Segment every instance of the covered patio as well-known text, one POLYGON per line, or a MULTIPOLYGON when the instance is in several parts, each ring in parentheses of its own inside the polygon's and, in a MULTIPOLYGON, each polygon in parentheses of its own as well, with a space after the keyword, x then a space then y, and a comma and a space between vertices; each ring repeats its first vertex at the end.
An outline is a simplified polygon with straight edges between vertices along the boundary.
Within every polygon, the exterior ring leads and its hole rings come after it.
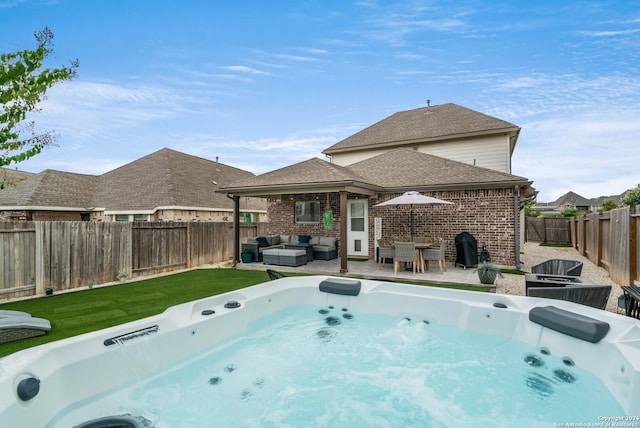
POLYGON ((447 270, 442 272, 435 266, 423 273, 414 273, 410 271, 401 270, 394 274, 393 264, 388 263, 380 265, 374 260, 361 260, 350 259, 348 273, 342 273, 339 259, 331 260, 314 260, 304 265, 296 267, 278 266, 261 263, 238 263, 235 268, 246 270, 265 270, 269 269, 284 273, 295 273, 315 275, 342 276, 348 276, 369 279, 404 282, 408 281, 443 284, 463 284, 489 288, 493 293, 496 286, 488 286, 481 283, 474 268, 455 267, 452 263, 447 265, 447 270))

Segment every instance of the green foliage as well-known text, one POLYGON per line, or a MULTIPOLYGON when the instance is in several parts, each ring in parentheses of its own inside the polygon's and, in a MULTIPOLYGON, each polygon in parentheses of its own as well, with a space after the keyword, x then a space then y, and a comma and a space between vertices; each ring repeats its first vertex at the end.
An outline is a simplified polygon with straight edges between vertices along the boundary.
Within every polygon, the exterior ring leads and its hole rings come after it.
POLYGON ((28 113, 39 111, 38 104, 45 99, 45 92, 57 83, 69 80, 75 77, 78 64, 76 59, 67 67, 51 69, 42 67, 44 60, 53 53, 53 32, 47 27, 34 34, 37 42, 36 50, 26 50, 10 53, 0 54, 0 167, 26 160, 40 153, 43 148, 53 144, 56 138, 52 130, 41 133, 36 133, 34 121, 24 125, 28 113), (25 133, 31 135, 25 137, 25 133))
POLYGON ((243 221, 246 226, 251 226, 252 222, 251 217, 251 213, 249 212, 244 212, 242 213, 243 219, 243 221))
POLYGON ((477 270, 479 272, 495 272, 498 276, 503 277, 503 275, 501 269, 496 265, 490 262, 484 262, 478 263, 477 270))
POLYGON ((598 210, 598 212, 604 212, 611 211, 611 210, 619 208, 619 206, 613 199, 609 198, 603 201, 601 206, 598 210))
POLYGON ((333 212, 330 210, 328 210, 323 213, 323 219, 322 219, 325 230, 331 230, 333 227, 333 212))
POLYGON ((640 186, 633 189, 627 191, 621 199, 621 204, 629 206, 634 209, 636 206, 640 205, 640 186))
POLYGON ((525 203, 524 209, 525 213, 525 216, 530 217, 536 217, 540 215, 540 212, 531 208, 536 205, 537 201, 536 199, 533 199, 525 203))
POLYGON ((586 213, 585 212, 576 208, 570 207, 566 207, 560 211, 562 216, 565 217, 576 217, 586 213))

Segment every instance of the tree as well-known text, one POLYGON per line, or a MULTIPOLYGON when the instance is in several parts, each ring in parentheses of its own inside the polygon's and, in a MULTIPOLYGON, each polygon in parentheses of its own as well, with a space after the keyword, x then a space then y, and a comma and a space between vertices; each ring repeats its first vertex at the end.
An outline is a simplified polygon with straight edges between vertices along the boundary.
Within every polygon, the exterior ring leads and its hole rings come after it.
POLYGON ((619 205, 613 199, 609 198, 607 198, 602 202, 601 206, 598 210, 598 212, 604 212, 611 211, 611 210, 619 208, 619 205))
POLYGON ((55 135, 54 131, 37 132, 35 128, 35 122, 24 123, 28 113, 39 111, 38 104, 45 99, 45 92, 57 83, 69 80, 75 77, 78 66, 78 59, 74 60, 66 67, 52 69, 42 68, 44 60, 53 53, 53 32, 46 26, 43 30, 34 33, 37 44, 36 50, 25 50, 12 53, 0 54, 0 167, 23 161, 39 154, 44 147, 55 143, 55 135))
POLYGON ((622 204, 630 206, 631 208, 635 208, 636 206, 640 205, 640 186, 635 188, 627 191, 621 199, 622 204))

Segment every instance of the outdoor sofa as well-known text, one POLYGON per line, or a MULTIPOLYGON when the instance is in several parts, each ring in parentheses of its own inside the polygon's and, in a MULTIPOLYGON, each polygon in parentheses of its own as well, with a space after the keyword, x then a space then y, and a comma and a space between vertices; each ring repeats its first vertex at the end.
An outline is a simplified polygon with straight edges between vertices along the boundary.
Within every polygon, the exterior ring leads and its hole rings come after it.
POLYGON ((284 249, 288 246, 292 247, 297 246, 301 248, 308 248, 312 255, 309 259, 331 260, 337 257, 337 251, 338 243, 335 237, 300 235, 290 234, 292 235, 279 234, 281 235, 270 235, 258 237, 249 237, 246 242, 241 244, 243 253, 248 250, 252 255, 252 262, 263 262, 263 251, 273 249, 284 249))

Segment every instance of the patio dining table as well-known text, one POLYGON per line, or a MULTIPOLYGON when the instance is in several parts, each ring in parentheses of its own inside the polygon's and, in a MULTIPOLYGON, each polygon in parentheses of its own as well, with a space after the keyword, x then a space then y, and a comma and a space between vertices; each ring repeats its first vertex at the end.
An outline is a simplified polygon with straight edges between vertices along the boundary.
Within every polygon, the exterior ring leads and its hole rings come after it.
MULTIPOLYGON (((420 242, 415 242, 415 248, 420 251, 418 253, 419 257, 418 260, 420 271, 420 272, 424 273, 424 262, 422 252, 422 250, 427 249, 432 247, 433 245, 432 243, 420 242)), ((394 248, 395 244, 396 243, 394 243, 390 245, 394 248)))

